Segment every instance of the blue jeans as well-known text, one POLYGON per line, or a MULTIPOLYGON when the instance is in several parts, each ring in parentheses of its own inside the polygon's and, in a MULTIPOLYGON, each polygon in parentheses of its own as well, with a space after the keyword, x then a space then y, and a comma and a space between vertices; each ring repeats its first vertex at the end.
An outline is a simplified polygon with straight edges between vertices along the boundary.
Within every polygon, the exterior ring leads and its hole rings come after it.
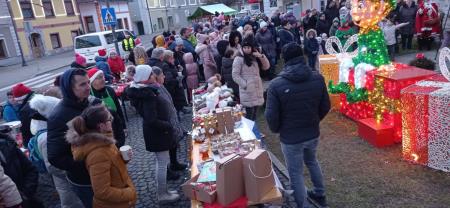
POLYGON ((302 143, 294 144, 287 144, 281 143, 282 152, 284 156, 290 179, 291 187, 294 191, 294 197, 298 207, 300 208, 307 207, 306 196, 306 189, 304 181, 303 172, 303 161, 310 172, 311 179, 314 187, 313 191, 316 195, 321 196, 325 196, 325 189, 323 181, 323 177, 321 169, 318 161, 316 157, 316 150, 319 142, 319 138, 316 138, 302 143))
POLYGON ((82 185, 76 184, 67 179, 70 184, 71 184, 72 188, 75 193, 79 198, 83 204, 84 206, 84 208, 92 208, 93 206, 93 200, 94 194, 92 188, 92 186, 88 185, 82 185))

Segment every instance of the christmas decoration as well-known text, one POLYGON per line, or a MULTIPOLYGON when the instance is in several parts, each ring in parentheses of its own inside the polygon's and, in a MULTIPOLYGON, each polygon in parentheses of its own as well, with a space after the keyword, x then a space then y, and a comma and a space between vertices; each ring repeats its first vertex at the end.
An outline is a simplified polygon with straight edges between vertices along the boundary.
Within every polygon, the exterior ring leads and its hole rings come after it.
POLYGON ((389 63, 389 59, 383 33, 377 24, 388 15, 391 10, 395 9, 396 5, 396 0, 365 0, 367 1, 352 0, 352 16, 354 23, 360 27, 360 30, 358 40, 358 48, 359 46, 358 56, 353 59, 355 64, 364 63, 372 65, 376 67, 389 63))
POLYGON ((442 75, 436 75, 425 80, 421 81, 402 90, 401 95, 403 129, 402 127, 403 139, 403 158, 406 160, 448 172, 450 172, 450 155, 447 153, 450 148, 450 76, 446 63, 446 59, 450 59, 450 50, 447 48, 443 48, 440 53, 439 62, 442 75))
MULTIPOLYGON (((339 62, 336 56, 334 55, 320 55, 319 58, 319 68, 320 72, 323 76, 326 84, 327 84, 327 88, 329 83, 338 82, 339 76, 339 62)), ((334 94, 330 93, 329 95, 331 104, 331 109, 334 110, 338 110, 340 107, 340 99, 339 95, 334 94)))

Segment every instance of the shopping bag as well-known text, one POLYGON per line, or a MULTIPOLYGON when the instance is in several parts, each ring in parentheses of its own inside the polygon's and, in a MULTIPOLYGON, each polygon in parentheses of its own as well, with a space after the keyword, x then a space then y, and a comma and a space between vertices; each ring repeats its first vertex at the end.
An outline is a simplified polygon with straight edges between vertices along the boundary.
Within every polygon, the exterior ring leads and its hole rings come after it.
POLYGON ((245 192, 248 200, 254 202, 258 202, 262 200, 266 194, 272 190, 275 186, 275 182, 274 173, 271 160, 269 155, 267 151, 262 149, 256 149, 243 158, 243 168, 245 184, 245 192))
POLYGON ((217 161, 216 162, 216 181, 217 197, 217 201, 222 205, 227 205, 231 203, 237 199, 244 196, 244 182, 242 161, 242 157, 236 154, 231 154, 217 161))

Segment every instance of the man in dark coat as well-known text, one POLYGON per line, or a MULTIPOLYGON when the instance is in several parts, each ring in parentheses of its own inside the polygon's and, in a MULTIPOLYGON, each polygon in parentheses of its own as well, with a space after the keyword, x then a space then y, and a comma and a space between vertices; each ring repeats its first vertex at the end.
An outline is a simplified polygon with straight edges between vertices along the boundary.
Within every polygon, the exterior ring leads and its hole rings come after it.
POLYGON ((101 101, 89 95, 90 95, 90 85, 86 70, 78 69, 69 69, 63 73, 60 82, 60 88, 64 98, 57 105, 48 119, 48 123, 47 150, 49 162, 55 167, 66 171, 67 178, 72 185, 75 192, 86 208, 92 207, 92 203, 93 193, 91 185, 90 177, 86 168, 84 161, 74 161, 71 149, 71 145, 66 141, 65 136, 68 128, 66 124, 75 117, 80 115, 84 109, 91 105, 100 104, 101 101))
POLYGON ((404 4, 401 6, 399 8, 397 19, 397 23, 402 23, 409 22, 409 24, 400 28, 399 30, 401 35, 402 43, 401 41, 402 49, 403 50, 408 49, 412 49, 412 40, 415 33, 415 24, 416 16, 418 8, 413 0, 406 0, 404 4))
POLYGON ((36 190, 37 192, 39 174, 37 170, 24 154, 17 146, 16 142, 9 134, 11 128, 7 126, 0 126, 0 161, 1 165, 4 169, 4 173, 11 178, 11 179, 16 185, 23 200, 22 207, 26 208, 31 207, 44 207, 40 201, 35 196, 36 190))
POLYGON ((280 49, 284 47, 287 44, 292 42, 296 42, 295 37, 295 35, 290 31, 292 26, 291 25, 288 20, 282 20, 282 27, 278 32, 279 44, 280 49))
POLYGON ((34 95, 34 92, 29 88, 20 82, 19 84, 15 85, 11 90, 14 98, 19 104, 18 111, 18 115, 21 122, 21 132, 23 140, 23 144, 26 148, 28 145, 28 143, 32 136, 33 136, 30 130, 31 116, 35 114, 37 112, 29 107, 29 102, 34 95))
POLYGON ((304 161, 310 173, 314 189, 309 191, 307 196, 322 207, 326 207, 325 189, 323 181, 323 176, 316 155, 316 151, 318 144, 320 134, 319 125, 320 121, 325 117, 330 109, 330 101, 324 79, 318 72, 312 70, 305 64, 301 47, 295 43, 289 43, 281 51, 286 62, 283 70, 278 77, 272 80, 268 89, 265 116, 270 129, 274 132, 280 133, 281 146, 287 166, 290 178, 291 186, 294 191, 294 197, 298 207, 304 207, 305 199, 305 185, 303 177, 303 165, 300 161, 304 161))
POLYGON ((327 6, 325 10, 326 19, 328 20, 330 25, 332 24, 332 22, 335 18, 339 18, 339 8, 340 10, 339 4, 339 0, 328 0, 327 6))

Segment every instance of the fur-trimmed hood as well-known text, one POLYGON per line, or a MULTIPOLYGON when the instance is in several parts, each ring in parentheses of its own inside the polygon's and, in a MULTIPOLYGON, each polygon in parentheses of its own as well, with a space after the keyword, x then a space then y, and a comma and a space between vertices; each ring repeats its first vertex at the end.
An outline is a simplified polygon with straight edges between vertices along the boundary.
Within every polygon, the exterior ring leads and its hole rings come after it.
POLYGON ((69 129, 66 134, 66 141, 72 145, 72 152, 74 159, 78 161, 83 160, 89 155, 89 153, 98 148, 106 147, 112 145, 114 145, 116 141, 113 137, 109 137, 103 134, 96 132, 89 132, 80 136, 73 128, 69 123, 69 129))
POLYGON ((208 48, 208 45, 202 43, 198 43, 198 44, 195 49, 195 52, 198 54, 202 53, 204 51, 208 48))

